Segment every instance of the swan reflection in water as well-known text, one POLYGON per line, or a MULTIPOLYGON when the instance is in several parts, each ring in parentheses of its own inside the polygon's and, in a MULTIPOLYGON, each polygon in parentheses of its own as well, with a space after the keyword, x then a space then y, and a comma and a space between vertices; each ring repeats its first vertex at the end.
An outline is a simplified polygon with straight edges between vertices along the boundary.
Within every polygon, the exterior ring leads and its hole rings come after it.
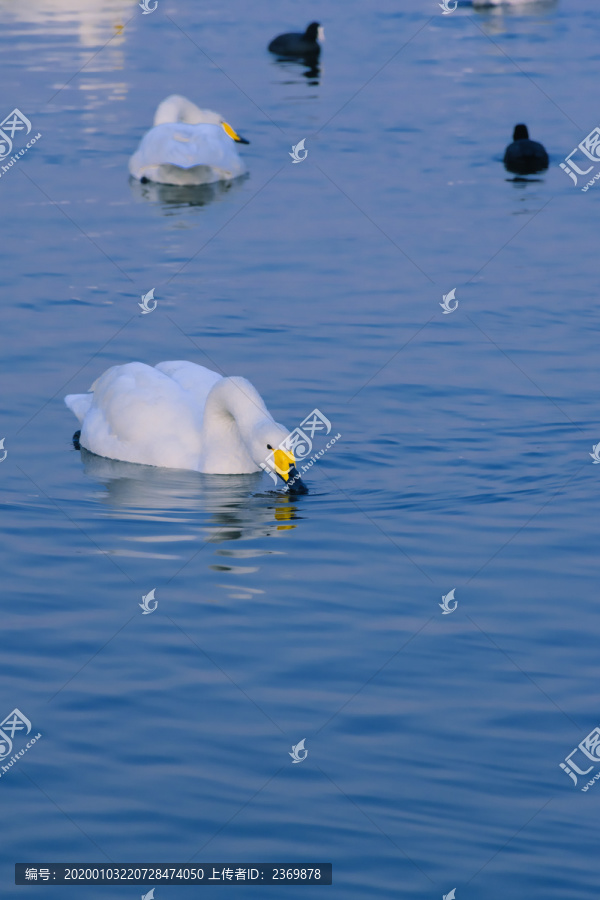
MULTIPOLYGON (((301 519, 298 510, 299 497, 281 490, 268 490, 266 476, 261 473, 234 475, 218 475, 140 465, 100 457, 80 447, 81 458, 86 476, 105 487, 101 499, 109 510, 108 515, 117 519, 150 523, 169 523, 168 543, 201 539, 211 543, 275 536, 296 526, 295 522, 301 519)), ((147 542, 154 540, 145 528, 143 535, 131 536, 130 540, 147 542)), ((165 540, 164 536, 155 536, 157 545, 165 540)))
POLYGON ((137 202, 147 202, 160 207, 165 211, 171 209, 179 209, 189 207, 203 207, 215 202, 219 202, 227 199, 238 191, 248 178, 248 173, 229 181, 220 181, 208 184, 194 185, 171 185, 152 182, 142 182, 130 176, 129 182, 132 195, 137 202))
POLYGON ((544 17, 554 12, 558 5, 558 0, 503 0, 480 0, 476 2, 469 1, 468 3, 459 2, 458 8, 468 6, 481 17, 483 27, 486 33, 493 34, 505 34, 509 27, 514 27, 516 18, 521 20, 519 27, 521 37, 529 34, 539 39, 539 23, 536 18, 544 17))

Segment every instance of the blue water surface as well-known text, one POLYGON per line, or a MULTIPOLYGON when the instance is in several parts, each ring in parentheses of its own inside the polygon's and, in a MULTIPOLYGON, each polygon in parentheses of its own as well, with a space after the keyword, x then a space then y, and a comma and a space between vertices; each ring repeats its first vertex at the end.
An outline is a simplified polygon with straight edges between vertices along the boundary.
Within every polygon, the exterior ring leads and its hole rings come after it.
POLYGON ((21 709, 42 738, 0 776, 2 898, 138 898, 149 887, 14 887, 14 862, 333 863, 333 886, 156 887, 156 898, 440 898, 455 888, 457 900, 591 900, 598 895, 598 786, 583 793, 558 765, 600 722, 597 516, 600 472, 589 455, 599 440, 598 185, 582 193, 558 166, 598 123, 596 82, 600 21, 593 0, 571 0, 443 15, 435 0, 220 3, 162 0, 149 16, 130 0, 0 0, 2 117, 19 108, 42 137, 1 176, 2 366, 1 434, 7 455, 0 467, 2 590, 1 714, 21 709), (342 437, 307 472, 308 496, 289 497, 265 475, 211 476, 110 462, 73 449, 76 422, 61 398, 85 390, 108 366, 132 360, 154 363, 183 358, 253 382, 277 420, 292 429, 317 407, 342 437), (174 91, 223 114, 252 143, 241 148, 249 174, 233 184, 192 190, 129 183, 127 163, 161 99, 174 91), (536 179, 515 182, 500 163, 515 124, 523 121, 550 152, 551 168, 536 179), (318 70, 276 61, 265 48, 276 33, 303 28, 316 18, 327 34, 318 70), (137 303, 153 287, 159 306, 143 316, 137 303), (296 766, 288 754, 304 738, 309 756, 296 766), (459 306, 445 316, 439 303, 454 288, 459 306), (138 604, 153 589, 159 606, 146 616, 138 604), (438 604, 454 588, 457 608, 445 616, 438 604), (308 156, 295 165, 288 154, 304 138, 308 156))

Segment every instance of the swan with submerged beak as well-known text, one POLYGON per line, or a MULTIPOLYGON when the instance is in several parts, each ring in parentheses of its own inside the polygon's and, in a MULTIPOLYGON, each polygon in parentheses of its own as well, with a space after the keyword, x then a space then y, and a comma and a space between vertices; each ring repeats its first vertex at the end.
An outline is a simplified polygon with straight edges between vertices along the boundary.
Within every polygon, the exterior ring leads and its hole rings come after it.
POLYGON ((307 492, 296 469, 294 454, 279 446, 290 432, 284 426, 275 422, 259 393, 248 380, 240 376, 224 377, 206 368, 187 361, 166 361, 154 367, 138 362, 111 367, 95 381, 88 393, 67 395, 65 402, 79 420, 81 429, 78 439, 80 446, 97 455, 133 463, 217 474, 240 474, 258 472, 267 465, 267 458, 273 459, 276 473, 297 492, 307 492))

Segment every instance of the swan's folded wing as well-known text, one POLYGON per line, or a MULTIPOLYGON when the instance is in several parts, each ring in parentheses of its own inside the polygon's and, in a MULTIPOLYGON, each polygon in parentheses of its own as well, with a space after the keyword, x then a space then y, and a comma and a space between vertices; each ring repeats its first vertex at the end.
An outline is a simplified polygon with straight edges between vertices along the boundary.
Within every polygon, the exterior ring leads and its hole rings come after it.
POLYGON ((110 368, 94 384, 93 399, 82 426, 80 441, 81 446, 100 456, 142 464, 185 469, 196 469, 201 447, 199 424, 201 419, 190 395, 169 377, 150 366, 140 363, 130 363, 110 368))
POLYGON ((221 375, 207 368, 188 361, 176 360, 178 361, 165 361, 157 364, 155 368, 171 378, 180 385, 183 389, 191 394, 195 403, 200 411, 203 410, 209 393, 213 386, 222 379, 221 375))

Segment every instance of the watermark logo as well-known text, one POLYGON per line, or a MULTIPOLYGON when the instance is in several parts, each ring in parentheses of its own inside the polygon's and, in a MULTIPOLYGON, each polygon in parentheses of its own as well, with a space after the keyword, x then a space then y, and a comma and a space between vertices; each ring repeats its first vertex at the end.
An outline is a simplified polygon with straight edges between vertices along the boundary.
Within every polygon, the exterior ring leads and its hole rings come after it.
MULTIPOLYGON (((450 6, 450 2, 453 0, 443 0, 443 3, 438 3, 439 7, 443 10, 443 15, 449 14, 456 10, 458 4, 458 0, 454 0, 454 6, 450 6)), ((450 895, 447 896, 450 897, 450 895)))
POLYGON ((154 297, 154 287, 149 292, 141 296, 142 302, 137 304, 141 309, 143 314, 150 313, 156 309, 157 305, 157 301, 154 297), (149 301, 154 301, 152 306, 149 301))
POLYGON ((7 760, 6 765, 0 764, 0 779, 14 764, 21 757, 42 737, 41 732, 31 738, 26 745, 14 753, 8 761, 7 757, 13 752, 13 743, 16 737, 24 737, 30 733, 32 728, 32 722, 16 707, 0 724, 0 760, 7 760))
POLYGON ((288 154, 292 159, 293 164, 299 163, 305 160, 308 154, 308 150, 304 146, 306 139, 302 139, 297 145, 292 145, 292 152, 288 154), (300 155, 301 151, 305 152, 303 156, 300 155))
POLYGON ((452 589, 447 595, 442 595, 442 603, 438 604, 443 611, 442 614, 444 615, 449 614, 455 611, 457 607, 457 600, 454 599, 455 590, 456 589, 452 589), (454 600, 454 606, 450 606, 450 603, 454 600))
POLYGON ((153 888, 147 893, 142 895, 141 900, 154 900, 154 894, 155 888, 153 888))
MULTIPOLYGON (((593 460, 593 464, 597 464, 600 463, 600 442, 593 446, 593 453, 589 454, 593 460)), ((2 442, 0 442, 0 447, 2 446, 2 442)))
MULTIPOLYGON (((283 450, 293 453, 296 462, 306 459, 311 453, 313 449, 313 440, 316 433, 326 435, 330 434, 332 427, 330 420, 316 407, 293 431, 289 433, 279 445, 277 449, 283 450)), ((307 463, 301 467, 300 474, 303 474, 311 468, 315 461, 323 455, 342 435, 338 433, 327 443, 326 447, 315 453, 307 463)), ((261 468, 269 474, 275 484, 277 484, 276 465, 274 456, 275 450, 272 450, 265 459, 265 463, 261 464, 261 468)))
MULTIPOLYGON (((572 780, 576 787, 578 783, 577 775, 584 776, 589 774, 594 768, 594 764, 600 764, 600 726, 597 726, 583 739, 573 751, 565 757, 565 762, 558 764, 572 780), (577 761, 586 766, 590 760, 593 764, 584 769, 580 768, 573 758, 579 752, 586 758, 581 758, 577 761)), ((600 771, 593 776, 595 777, 580 789, 585 793, 600 777, 600 771)))
POLYGON ((292 747, 292 752, 288 754, 292 757, 293 764, 299 763, 306 759, 308 754, 308 750, 304 746, 306 739, 302 739, 298 744, 292 747), (305 752, 303 756, 300 755, 301 752, 305 752))
POLYGON ((147 594, 142 597, 143 602, 138 604, 143 611, 142 614, 145 615, 150 614, 155 611, 158 605, 158 602, 155 598, 155 590, 157 589, 153 589, 147 594), (154 601, 154 606, 150 606, 150 602, 154 601))
POLYGON ((457 309, 459 301, 455 299, 455 295, 456 289, 452 289, 449 293, 443 296, 443 302, 439 304, 442 308, 443 314, 447 314, 451 313, 457 309), (452 300, 456 300, 455 301, 454 306, 450 305, 452 300))
POLYGON ((456 888, 450 891, 447 895, 443 895, 443 900, 455 900, 456 892, 456 888))
MULTIPOLYGON (((572 180, 574 185, 578 187, 578 176, 585 177, 595 168, 595 164, 600 163, 600 126, 596 126, 577 146, 569 155, 565 157, 565 163, 560 163, 560 167, 572 180), (584 170, 572 159, 578 152, 582 154, 584 158, 579 160, 583 166, 587 166, 584 170), (588 165, 590 160, 593 164, 588 165)), ((600 177, 600 172, 596 172, 590 181, 580 189, 585 193, 600 177)))
POLYGON ((29 134, 32 128, 30 120, 16 107, 0 124, 0 161, 9 156, 13 148, 13 140, 15 133, 25 130, 25 134, 29 134))
POLYGON ((150 0, 143 0, 143 2, 139 3, 139 7, 143 10, 143 15, 149 14, 155 11, 158 5, 158 0, 154 0, 154 6, 151 7, 149 4, 150 0))
POLYGON ((0 450, 2 454, 0 457, 0 462, 4 461, 6 459, 7 455, 7 451, 4 447, 4 444, 5 438, 0 439, 0 450))
POLYGON ((28 135, 32 129, 32 124, 28 118, 17 108, 16 108, 0 122, 0 177, 10 169, 18 159, 26 153, 29 148, 35 144, 38 139, 42 136, 39 132, 35 135, 27 142, 26 146, 15 152, 13 156, 9 156, 13 152, 13 141, 17 133, 24 132, 24 135, 28 135), (6 165, 1 164, 2 159, 7 161, 6 165), (7 160, 8 156, 11 160, 7 160))
POLYGON ((0 723, 0 760, 9 756, 13 748, 13 740, 16 733, 25 730, 25 734, 29 734, 32 727, 30 720, 16 708, 0 723))

